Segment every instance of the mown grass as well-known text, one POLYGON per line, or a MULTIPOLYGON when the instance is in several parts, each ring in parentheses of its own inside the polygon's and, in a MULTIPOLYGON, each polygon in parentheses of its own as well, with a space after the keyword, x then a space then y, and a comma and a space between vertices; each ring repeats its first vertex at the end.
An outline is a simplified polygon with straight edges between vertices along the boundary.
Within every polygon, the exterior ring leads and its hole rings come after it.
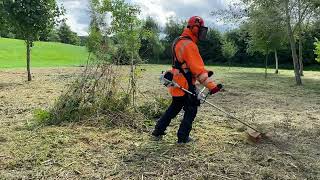
MULTIPOLYGON (((32 88, 25 90, 29 85, 23 85, 6 89, 6 112, 10 114, 15 106, 11 104, 15 100, 20 104, 25 104, 26 113, 9 120, 4 112, 0 117, 6 121, 0 127, 0 179, 91 179, 320 179, 319 145, 320 127, 320 85, 320 72, 306 72, 303 78, 304 86, 300 87, 295 86, 293 71, 281 70, 279 75, 275 75, 271 69, 267 79, 264 78, 264 68, 238 68, 218 67, 208 67, 216 72, 215 80, 224 83, 227 91, 211 96, 208 100, 234 114, 265 132, 272 132, 271 141, 265 141, 259 144, 250 143, 246 137, 245 128, 240 124, 228 118, 218 111, 205 104, 201 106, 191 134, 197 141, 183 147, 176 144, 176 133, 182 114, 172 121, 167 134, 161 142, 152 141, 148 133, 121 128, 91 127, 81 124, 72 124, 64 126, 51 126, 34 129, 29 129, 23 124, 18 124, 14 121, 31 113, 34 105, 32 101, 28 101, 22 96, 9 96, 21 92, 35 92, 32 88)), ((146 69, 138 82, 139 90, 139 101, 152 101, 154 97, 164 97, 170 99, 166 89, 158 83, 158 77, 162 70, 166 70, 169 66, 146 65, 141 67, 146 69)), ((38 84, 35 98, 40 97, 47 101, 45 92, 47 86, 54 87, 57 77, 50 71, 50 76, 43 76, 43 82, 38 84)), ((63 86, 60 78, 60 86, 53 91, 59 91, 63 86)), ((0 91, 0 97, 4 94, 0 91)))
MULTIPOLYGON (((66 44, 51 42, 35 42, 31 54, 31 67, 62 67, 77 66, 82 65, 87 61, 88 53, 85 47, 75 46, 66 44)), ((26 47, 24 41, 15 39, 0 38, 0 68, 19 68, 26 67, 26 47)))

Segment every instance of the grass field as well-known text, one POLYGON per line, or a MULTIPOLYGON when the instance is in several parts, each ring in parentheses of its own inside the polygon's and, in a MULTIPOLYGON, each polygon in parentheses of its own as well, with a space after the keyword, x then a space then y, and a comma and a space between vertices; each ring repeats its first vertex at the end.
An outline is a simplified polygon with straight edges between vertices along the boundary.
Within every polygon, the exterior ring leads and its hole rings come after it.
MULTIPOLYGON (((86 59, 87 61, 88 54, 85 47, 74 46, 60 43, 46 42, 35 42, 31 54, 31 67, 61 67, 78 66, 85 63, 86 59)), ((24 41, 20 40, 12 39, 0 38, 0 68, 19 68, 26 67, 26 47, 24 41)))
MULTIPOLYGON (((25 82, 25 71, 9 70, 0 70, 0 179, 228 179, 315 179, 320 179, 320 156, 319 152, 320 120, 320 72, 305 72, 303 79, 305 86, 297 88, 294 84, 293 71, 281 70, 279 75, 269 74, 268 79, 264 79, 264 70, 257 68, 241 68, 211 67, 216 73, 216 80, 224 83, 227 90, 207 99, 240 117, 262 131, 272 133, 271 141, 266 141, 259 144, 251 144, 246 137, 245 128, 240 124, 226 117, 219 112, 206 105, 201 106, 191 134, 197 141, 181 147, 176 144, 176 131, 182 117, 182 113, 172 122, 167 135, 162 141, 158 142, 151 141, 148 132, 139 133, 132 129, 96 127, 73 124, 62 126, 41 127, 36 129, 30 129, 25 125, 31 122, 33 109, 49 107, 70 82, 78 75, 81 69, 77 68, 67 68, 61 69, 47 68, 35 69, 33 73, 35 77, 33 82, 25 82)), ((158 77, 161 70, 165 70, 169 66, 147 65, 142 77, 139 81, 140 93, 139 98, 151 97, 158 96, 170 98, 165 88, 159 84, 158 77)))

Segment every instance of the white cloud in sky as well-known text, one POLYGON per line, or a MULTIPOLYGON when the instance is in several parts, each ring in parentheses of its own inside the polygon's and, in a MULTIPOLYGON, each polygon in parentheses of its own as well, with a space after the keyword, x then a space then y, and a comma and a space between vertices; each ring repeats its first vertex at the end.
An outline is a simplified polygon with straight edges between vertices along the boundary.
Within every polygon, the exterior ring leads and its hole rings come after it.
MULTIPOLYGON (((126 0, 126 2, 137 4, 141 7, 141 13, 140 17, 143 18, 150 16, 154 18, 163 28, 168 18, 172 16, 177 18, 181 20, 186 20, 190 17, 195 15, 203 17, 207 23, 206 23, 209 27, 213 27, 224 30, 231 26, 225 24, 221 22, 217 22, 214 17, 210 16, 210 12, 214 10, 219 9, 225 8, 227 4, 231 2, 236 2, 231 0, 126 0)), ((62 4, 66 10, 65 16, 67 19, 67 24, 70 25, 72 30, 76 32, 80 35, 87 35, 88 27, 90 21, 88 7, 89 3, 88 0, 57 0, 59 4, 62 4)))
POLYGON ((87 35, 88 28, 89 22, 90 24, 89 9, 89 1, 87 0, 57 0, 58 5, 62 4, 66 11, 65 15, 64 16, 67 20, 67 24, 71 27, 72 31, 77 32, 79 36, 80 35, 87 35))

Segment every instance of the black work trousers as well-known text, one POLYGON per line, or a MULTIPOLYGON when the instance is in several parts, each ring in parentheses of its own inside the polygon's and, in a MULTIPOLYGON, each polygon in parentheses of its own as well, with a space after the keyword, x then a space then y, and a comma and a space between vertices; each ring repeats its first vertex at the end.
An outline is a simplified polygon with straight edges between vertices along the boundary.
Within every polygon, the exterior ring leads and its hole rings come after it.
POLYGON ((178 138, 178 140, 183 141, 188 139, 190 132, 192 128, 192 124, 195 118, 197 113, 198 105, 195 99, 187 95, 180 97, 172 97, 172 102, 171 104, 165 113, 158 121, 155 127, 154 133, 152 134, 157 135, 164 135, 167 127, 168 127, 172 119, 175 118, 182 108, 185 111, 183 119, 181 123, 177 134, 178 138))

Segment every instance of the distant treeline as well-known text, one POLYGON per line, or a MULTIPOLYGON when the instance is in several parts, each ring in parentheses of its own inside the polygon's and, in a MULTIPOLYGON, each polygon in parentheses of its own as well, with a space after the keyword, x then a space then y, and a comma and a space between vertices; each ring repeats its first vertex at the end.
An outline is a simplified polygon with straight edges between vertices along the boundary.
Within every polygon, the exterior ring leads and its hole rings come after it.
MULTIPOLYGON (((237 28, 226 32, 221 32, 213 28, 210 28, 206 41, 199 43, 199 49, 204 60, 208 64, 227 64, 249 66, 264 66, 265 60, 265 54, 250 51, 249 42, 251 40, 247 25, 244 24, 237 28)), ((145 22, 144 29, 147 29, 155 34, 153 38, 141 39, 141 43, 140 56, 144 59, 148 60, 149 63, 170 63, 171 59, 171 45, 175 38, 179 36, 185 27, 185 22, 170 19, 162 32, 154 20, 149 17, 145 22), (163 38, 159 38, 161 33, 165 34, 163 38)), ((320 39, 320 21, 314 24, 310 27, 306 28, 304 35, 303 46, 303 61, 306 66, 310 65, 319 64, 316 60, 315 49, 315 45, 316 39, 320 39)), ((278 50, 277 54, 279 61, 279 66, 285 68, 287 67, 292 68, 292 54, 289 42, 285 42, 282 47, 278 50)), ((275 64, 275 54, 270 52, 269 57, 269 64, 271 65, 275 64)))
MULTIPOLYGON (((250 36, 248 29, 249 27, 244 24, 237 28, 226 32, 221 32, 213 28, 210 28, 206 41, 199 43, 199 49, 206 64, 222 64, 248 66, 264 66, 265 60, 265 55, 258 52, 250 52, 249 46, 250 36)), ((153 18, 149 17, 143 22, 143 29, 148 30, 149 34, 146 36, 141 34, 141 47, 139 52, 140 58, 147 63, 166 64, 171 62, 171 45, 175 38, 179 36, 185 27, 185 22, 173 19, 174 18, 169 19, 164 28, 161 28, 153 18)), ((71 31, 70 26, 66 25, 66 21, 62 21, 59 26, 41 33, 39 37, 39 41, 50 41, 83 46, 87 44, 88 38, 87 36, 78 36, 77 33, 71 31)), ((305 66, 319 64, 316 60, 315 49, 315 45, 316 39, 320 39, 320 21, 305 29, 304 35, 303 58, 305 66)), ((281 49, 279 49, 277 53, 279 60, 279 66, 285 68, 292 68, 292 57, 289 42, 286 42, 281 49)), ((0 27, 0 36, 10 38, 19 38, 15 33, 5 26, 0 27)), ((269 65, 271 66, 275 64, 275 56, 270 52, 269 61, 269 65)), ((112 37, 108 37, 112 43, 118 43, 112 37)))

